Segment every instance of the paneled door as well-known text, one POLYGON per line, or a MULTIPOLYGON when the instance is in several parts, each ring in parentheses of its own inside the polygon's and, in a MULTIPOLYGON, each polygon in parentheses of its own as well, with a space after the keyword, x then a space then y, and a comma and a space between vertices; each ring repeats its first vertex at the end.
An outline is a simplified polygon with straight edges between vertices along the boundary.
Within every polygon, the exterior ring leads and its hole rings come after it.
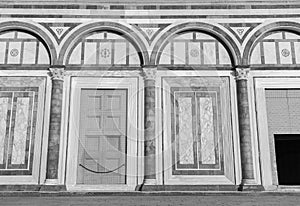
POLYGON ((138 79, 133 77, 123 78, 75 77, 71 79, 70 102, 70 113, 68 121, 68 138, 66 178, 66 185, 68 190, 73 190, 80 191, 84 190, 103 191, 133 191, 143 175, 138 169, 138 150, 138 146, 143 147, 139 143, 138 138, 140 135, 139 131, 140 123, 138 116, 141 111, 138 106, 139 99, 141 98, 138 87, 138 79))
POLYGON ((77 184, 126 184, 126 113, 127 107, 126 90, 122 89, 81 89, 81 95, 79 139, 78 148, 78 161, 77 184))

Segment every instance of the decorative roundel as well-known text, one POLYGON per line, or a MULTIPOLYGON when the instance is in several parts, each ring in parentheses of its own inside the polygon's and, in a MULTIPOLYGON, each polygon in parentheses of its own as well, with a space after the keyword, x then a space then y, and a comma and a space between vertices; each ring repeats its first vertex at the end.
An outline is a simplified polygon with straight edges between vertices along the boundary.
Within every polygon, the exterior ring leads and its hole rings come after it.
POLYGON ((190 50, 190 55, 193 57, 198 57, 199 55, 199 50, 195 48, 190 50))
POLYGON ((101 57, 106 58, 108 58, 110 55, 110 50, 106 48, 105 48, 101 50, 101 57))
POLYGON ((18 56, 19 52, 17 49, 13 49, 10 51, 10 55, 14 57, 18 56))
POLYGON ((290 51, 286 49, 282 49, 281 53, 283 55, 281 56, 288 57, 290 55, 290 51))

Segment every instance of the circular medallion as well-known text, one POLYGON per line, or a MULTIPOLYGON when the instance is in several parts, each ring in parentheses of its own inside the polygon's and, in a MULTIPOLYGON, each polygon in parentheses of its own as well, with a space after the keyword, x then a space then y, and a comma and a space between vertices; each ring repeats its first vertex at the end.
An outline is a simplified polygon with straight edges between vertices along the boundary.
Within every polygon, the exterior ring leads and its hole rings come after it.
POLYGON ((190 50, 190 55, 195 58, 196 57, 200 56, 199 55, 199 50, 195 48, 190 50))
POLYGON ((101 50, 101 57, 106 58, 108 58, 110 55, 110 50, 106 48, 105 48, 101 50))
POLYGON ((290 51, 286 49, 282 49, 281 53, 283 55, 281 56, 288 57, 290 55, 290 51))
POLYGON ((19 52, 17 49, 13 49, 10 51, 10 55, 14 57, 18 56, 19 52))

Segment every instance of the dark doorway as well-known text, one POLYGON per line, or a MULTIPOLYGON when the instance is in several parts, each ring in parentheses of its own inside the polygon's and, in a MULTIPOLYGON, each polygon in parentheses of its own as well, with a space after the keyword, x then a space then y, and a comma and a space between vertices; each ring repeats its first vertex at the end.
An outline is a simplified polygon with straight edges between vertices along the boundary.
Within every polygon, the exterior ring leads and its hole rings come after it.
POLYGON ((300 134, 282 134, 278 135, 274 135, 275 137, 275 144, 276 158, 278 175, 278 179, 279 185, 300 185, 300 134))

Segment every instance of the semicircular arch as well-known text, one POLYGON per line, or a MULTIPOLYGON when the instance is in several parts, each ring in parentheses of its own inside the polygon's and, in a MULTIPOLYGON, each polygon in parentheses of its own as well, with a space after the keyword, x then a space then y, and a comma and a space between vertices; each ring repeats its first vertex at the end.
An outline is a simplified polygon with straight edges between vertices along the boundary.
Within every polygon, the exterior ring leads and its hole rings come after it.
POLYGON ((157 65, 162 51, 167 44, 169 40, 173 38, 180 33, 188 32, 190 31, 203 33, 211 36, 218 40, 225 48, 229 54, 232 66, 237 65, 241 62, 241 56, 238 47, 234 41, 227 33, 217 26, 206 23, 198 22, 191 22, 187 23, 183 23, 175 26, 171 28, 164 32, 164 33, 156 43, 153 48, 153 50, 150 57, 150 64, 157 65))
POLYGON ((62 47, 61 52, 59 56, 59 62, 62 64, 66 64, 72 50, 81 39, 86 37, 91 34, 97 32, 109 32, 121 35, 130 42, 131 42, 134 47, 138 53, 138 55, 140 59, 140 65, 144 65, 148 63, 149 62, 149 58, 145 44, 143 42, 139 36, 131 29, 130 28, 118 23, 112 22, 93 22, 95 23, 90 23, 79 28, 75 31, 67 38, 62 47))
POLYGON ((33 24, 27 23, 29 22, 11 21, 7 21, 9 22, 4 22, 0 23, 0 34, 5 32, 12 31, 18 31, 27 33, 37 38, 45 47, 49 56, 50 64, 51 65, 57 64, 56 63, 57 57, 57 53, 55 49, 53 41, 51 39, 45 31, 37 26, 33 24))
POLYGON ((300 35, 300 24, 296 22, 292 22, 285 21, 281 22, 275 22, 264 25, 261 25, 260 28, 255 31, 248 40, 243 53, 242 63, 245 65, 250 65, 251 63, 251 56, 254 49, 259 42, 266 37, 272 33, 281 31, 285 31, 293 33, 300 35))

